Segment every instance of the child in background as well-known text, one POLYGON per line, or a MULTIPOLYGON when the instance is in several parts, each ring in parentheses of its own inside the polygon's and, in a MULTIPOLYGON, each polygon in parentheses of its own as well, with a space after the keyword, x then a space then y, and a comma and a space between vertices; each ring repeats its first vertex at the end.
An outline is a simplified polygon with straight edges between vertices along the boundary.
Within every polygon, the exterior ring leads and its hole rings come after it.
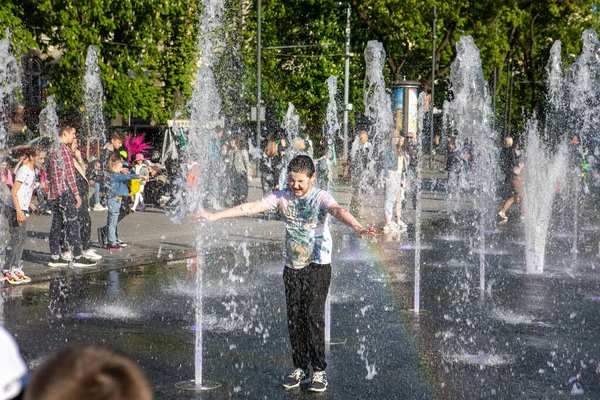
POLYGON ((14 182, 13 181, 13 175, 9 167, 9 165, 7 160, 3 160, 1 164, 0 173, 0 178, 3 183, 8 186, 9 189, 11 189, 14 182))
POLYGON ((131 209, 135 213, 137 206, 140 201, 142 206, 140 211, 144 212, 146 208, 143 195, 145 183, 148 179, 150 174, 147 166, 145 163, 146 159, 144 158, 143 154, 140 153, 136 155, 133 167, 134 173, 140 176, 140 187, 139 191, 135 194, 134 203, 131 209))
POLYGON ((140 175, 134 174, 122 174, 123 162, 121 158, 117 153, 110 156, 108 163, 109 181, 107 188, 107 202, 108 208, 107 225, 107 239, 108 243, 107 247, 111 250, 117 250, 122 247, 117 243, 116 231, 122 200, 129 196, 129 190, 127 182, 133 179, 138 179, 140 175))
POLYGON ((212 213, 201 210, 196 214, 198 218, 210 221, 251 215, 271 211, 277 211, 281 214, 286 230, 286 256, 283 276, 287 308, 288 324, 292 353, 294 371, 284 378, 283 387, 287 389, 298 388, 301 382, 307 378, 310 364, 314 370, 309 390, 315 392, 323 392, 327 389, 325 349, 325 306, 331 278, 331 269, 332 239, 328 226, 329 214, 352 228, 360 238, 366 235, 375 235, 375 228, 365 228, 346 210, 341 207, 328 192, 313 187, 316 176, 314 163, 309 156, 300 155, 291 160, 287 168, 288 188, 274 192, 260 200, 239 205, 223 211, 212 213))
POLYGON ((32 280, 24 274, 21 268, 23 249, 25 243, 27 231, 27 213, 29 209, 34 207, 31 201, 36 178, 35 167, 38 158, 36 149, 32 147, 25 150, 23 162, 17 173, 16 178, 11 190, 11 195, 7 200, 4 212, 8 222, 11 238, 7 248, 7 254, 6 265, 9 269, 3 271, 3 280, 7 281, 11 284, 18 284, 30 282, 32 280))

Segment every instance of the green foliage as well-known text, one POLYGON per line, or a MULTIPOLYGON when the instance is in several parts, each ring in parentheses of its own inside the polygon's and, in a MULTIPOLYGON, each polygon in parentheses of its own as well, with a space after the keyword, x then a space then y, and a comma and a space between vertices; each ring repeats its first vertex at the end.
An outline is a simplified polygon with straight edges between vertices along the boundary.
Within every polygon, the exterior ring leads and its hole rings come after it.
MULTIPOLYGON (((563 41, 563 60, 569 64, 579 54, 583 29, 598 28, 599 20, 591 0, 568 1, 564 0, 349 0, 341 6, 333 0, 262 0, 262 39, 264 47, 291 45, 318 45, 291 49, 264 49, 262 59, 262 98, 280 122, 290 101, 294 103, 308 129, 318 134, 324 121, 328 96, 326 80, 330 75, 338 75, 340 96, 343 89, 346 6, 350 4, 352 15, 350 93, 354 116, 362 113, 362 90, 364 78, 364 49, 369 40, 380 40, 388 53, 385 74, 388 83, 403 78, 422 81, 424 91, 430 90, 431 70, 433 5, 437 5, 436 50, 437 105, 441 105, 447 93, 445 79, 456 56, 456 44, 462 35, 471 35, 480 49, 485 77, 491 82, 496 75, 497 116, 502 120, 508 115, 540 110, 543 106, 545 70, 549 50, 555 40, 563 41)), ((57 64, 48 59, 50 90, 66 108, 83 106, 81 88, 88 45, 98 45, 107 114, 134 115, 163 123, 189 99, 197 61, 198 0, 5 0, 0 3, 0 27, 12 29, 14 47, 25 52, 32 47, 45 51, 50 45, 63 51, 57 64)), ((215 65, 215 74, 223 102, 223 111, 229 121, 243 122, 248 119, 250 107, 256 103, 256 55, 257 9, 254 0, 228 0, 218 59, 215 65)), ((516 128, 519 118, 512 118, 516 128)))
POLYGON ((50 73, 49 93, 55 95, 65 109, 82 107, 82 81, 85 70, 85 60, 88 46, 95 45, 99 48, 99 61, 106 100, 105 112, 112 117, 118 112, 126 116, 131 112, 136 116, 164 123, 191 93, 190 83, 193 76, 197 30, 196 0, 20 0, 9 0, 0 5, 0 24, 15 28, 15 40, 25 52, 29 46, 44 50, 51 46, 62 51, 57 64, 47 59, 50 73))
MULTIPOLYGON (((540 110, 544 101, 543 85, 546 64, 550 48, 555 40, 563 41, 563 60, 573 62, 568 54, 579 54, 583 29, 599 27, 599 21, 591 0, 569 1, 544 0, 540 1, 504 0, 349 0, 352 10, 352 36, 351 95, 355 113, 362 113, 362 83, 364 79, 364 63, 363 52, 368 40, 378 40, 384 44, 388 57, 384 73, 388 82, 404 78, 423 82, 422 90, 430 91, 431 70, 433 6, 437 6, 436 54, 437 106, 441 105, 447 95, 444 81, 456 56, 456 44, 462 35, 471 35, 480 49, 485 78, 489 80, 491 89, 496 74, 496 95, 498 120, 507 120, 506 115, 513 115, 512 124, 518 129, 522 108, 527 112, 540 110)), ((316 127, 323 123, 327 98, 326 79, 331 73, 343 78, 343 48, 345 24, 345 7, 339 7, 331 0, 302 0, 287 2, 263 0, 263 42, 265 46, 298 44, 335 43, 332 47, 277 50, 264 50, 263 55, 263 99, 268 102, 273 101, 281 119, 289 101, 293 101, 307 125, 316 127)), ((247 97, 251 97, 256 84, 256 8, 254 3, 241 33, 244 40, 243 54, 246 66, 246 83, 247 97)), ((340 90, 344 90, 341 78, 340 90)))

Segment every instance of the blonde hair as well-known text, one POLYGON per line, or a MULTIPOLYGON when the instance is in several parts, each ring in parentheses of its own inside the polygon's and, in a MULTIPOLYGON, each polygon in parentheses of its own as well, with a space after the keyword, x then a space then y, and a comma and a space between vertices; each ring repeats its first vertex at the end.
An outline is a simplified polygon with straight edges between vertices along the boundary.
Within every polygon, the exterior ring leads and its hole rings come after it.
POLYGON ((111 173, 115 172, 116 167, 120 162, 121 166, 123 162, 121 156, 116 154, 112 154, 109 159, 107 165, 107 169, 109 173, 111 173))
POLYGON ((292 148, 297 151, 304 151, 306 150, 306 146, 305 142, 302 138, 298 137, 295 137, 292 143, 292 148))
POLYGON ((265 149, 265 154, 268 156, 273 156, 277 155, 277 142, 274 140, 270 139, 267 143, 265 149))

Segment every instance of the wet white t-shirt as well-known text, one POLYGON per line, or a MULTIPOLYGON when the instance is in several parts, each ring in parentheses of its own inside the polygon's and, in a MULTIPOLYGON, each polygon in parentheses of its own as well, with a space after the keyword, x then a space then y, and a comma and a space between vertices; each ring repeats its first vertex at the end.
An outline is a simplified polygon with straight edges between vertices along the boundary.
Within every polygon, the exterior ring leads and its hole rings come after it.
POLYGON ((286 265, 295 269, 300 269, 312 263, 323 264, 331 264, 332 240, 328 225, 328 211, 331 206, 337 204, 335 200, 328 192, 318 189, 313 189, 306 198, 297 198, 290 188, 273 192, 261 201, 272 211, 278 211, 283 217, 286 233, 286 265))
MULTIPOLYGON (((34 171, 27 166, 23 165, 17 171, 15 179, 15 184, 17 181, 22 183, 18 190, 17 195, 19 202, 21 210, 25 211, 29 209, 29 207, 33 193, 36 176, 34 171)), ((13 208, 16 208, 13 203, 11 195, 9 195, 6 204, 13 208)))

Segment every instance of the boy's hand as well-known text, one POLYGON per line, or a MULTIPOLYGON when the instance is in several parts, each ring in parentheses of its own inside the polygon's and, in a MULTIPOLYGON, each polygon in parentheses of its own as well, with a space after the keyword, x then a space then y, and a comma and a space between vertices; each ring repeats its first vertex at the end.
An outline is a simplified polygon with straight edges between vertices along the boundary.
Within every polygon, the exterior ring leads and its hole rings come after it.
POLYGON ((216 219, 214 215, 214 213, 207 212, 206 210, 202 209, 201 209, 193 216, 197 219, 201 221, 215 221, 216 219))
POLYGON ((362 226, 358 228, 355 228, 355 230, 359 238, 363 238, 364 235, 367 235, 376 236, 376 232, 374 227, 363 228, 362 226))

